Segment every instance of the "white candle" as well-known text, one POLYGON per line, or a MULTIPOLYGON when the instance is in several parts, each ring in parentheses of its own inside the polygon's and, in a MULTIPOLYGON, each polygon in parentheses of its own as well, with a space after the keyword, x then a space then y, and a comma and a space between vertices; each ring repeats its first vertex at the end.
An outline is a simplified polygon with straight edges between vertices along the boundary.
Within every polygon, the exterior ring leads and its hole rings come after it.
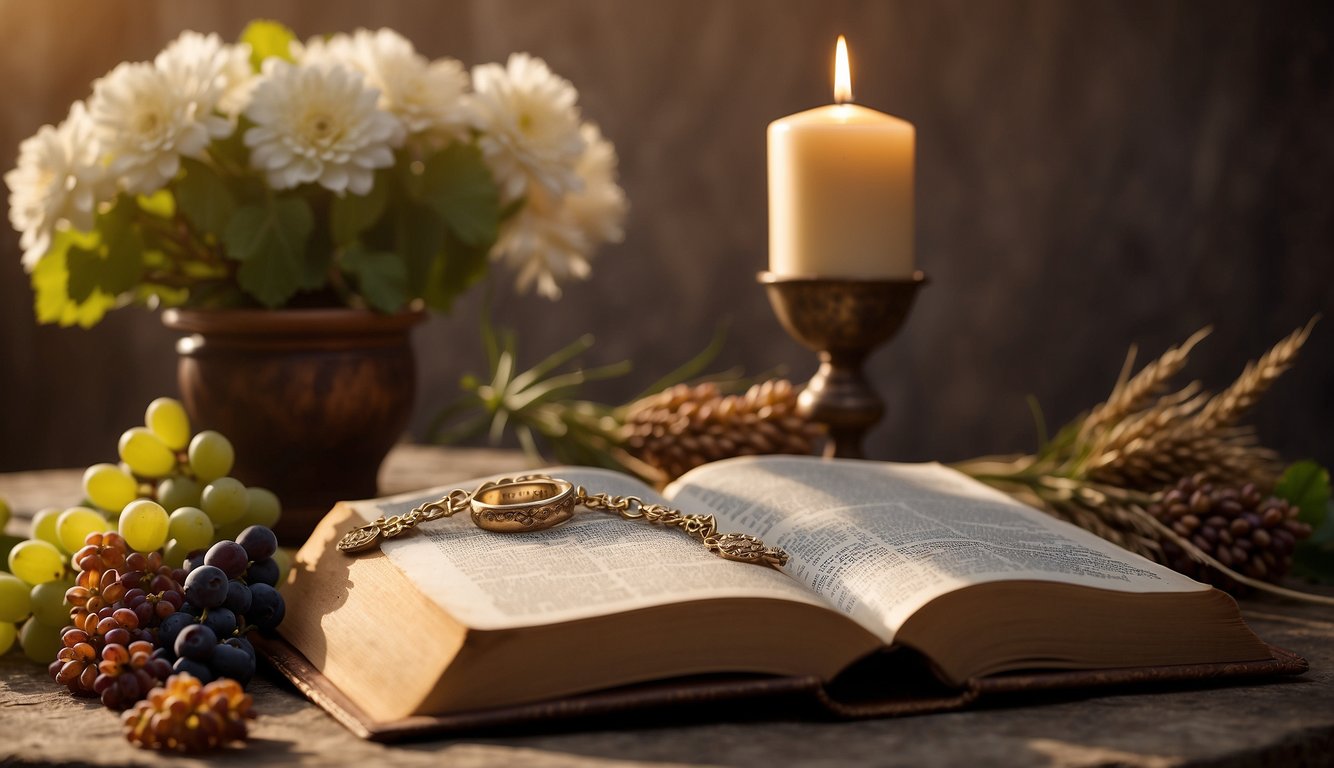
POLYGON ((845 44, 840 36, 836 66, 835 91, 836 104, 805 111, 775 121, 768 126, 769 215, 770 219, 770 271, 778 275, 863 278, 907 278, 914 272, 914 159, 915 129, 911 123, 852 103, 845 44))

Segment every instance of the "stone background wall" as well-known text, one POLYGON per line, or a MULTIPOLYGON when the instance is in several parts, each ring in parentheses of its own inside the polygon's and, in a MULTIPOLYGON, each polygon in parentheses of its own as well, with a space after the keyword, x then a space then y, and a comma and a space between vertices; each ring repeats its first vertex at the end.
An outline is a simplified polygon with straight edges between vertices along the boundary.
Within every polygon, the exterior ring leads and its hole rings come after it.
MULTIPOLYGON (((633 207, 625 243, 601 252, 590 282, 570 288, 560 303, 513 297, 502 275, 497 318, 518 332, 529 362, 587 331, 598 335, 590 364, 632 358, 637 373, 589 391, 609 401, 626 398, 703 347, 720 322, 728 323, 728 343, 717 367, 738 365, 755 374, 779 367, 804 380, 814 360, 781 332, 753 275, 766 265, 765 125, 777 117, 830 101, 829 60, 835 35, 849 35, 858 101, 915 122, 918 132, 918 262, 932 277, 902 335, 872 360, 871 373, 892 408, 869 445, 877 458, 945 460, 1032 448, 1035 436, 1024 397, 1035 395, 1052 423, 1067 419, 1106 394, 1133 342, 1147 359, 1208 323, 1216 327, 1187 372, 1218 388, 1270 344, 1334 304, 1334 7, 1326 3, 956 0, 933 2, 802 2, 786 0, 351 2, 0 1, 0 155, 11 168, 19 142, 90 92, 90 82, 123 60, 147 60, 183 29, 215 31, 230 39, 254 16, 278 17, 303 36, 361 26, 398 28, 429 56, 451 55, 472 66, 529 50, 576 84, 585 116, 598 122, 620 151, 622 180, 633 207)), ((15 233, 0 233, 0 470, 79 465, 112 457, 118 432, 138 422, 150 398, 175 391, 173 339, 152 313, 118 310, 92 331, 35 326, 15 233)), ((1255 416, 1265 441, 1288 455, 1334 461, 1334 317, 1325 318, 1303 358, 1255 416)), ((482 365, 476 330, 480 299, 476 296, 419 330, 420 395, 412 430, 419 439, 430 417, 456 395, 458 378, 482 365)))

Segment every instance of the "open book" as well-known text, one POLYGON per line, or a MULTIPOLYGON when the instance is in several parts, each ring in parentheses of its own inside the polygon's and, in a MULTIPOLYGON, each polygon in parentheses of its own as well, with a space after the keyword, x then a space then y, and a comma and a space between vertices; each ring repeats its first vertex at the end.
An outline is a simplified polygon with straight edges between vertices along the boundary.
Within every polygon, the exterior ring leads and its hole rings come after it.
POLYGON ((385 542, 381 552, 349 558, 333 546, 348 528, 440 498, 448 487, 377 500, 340 503, 296 556, 281 633, 368 729, 410 717, 482 712, 566 698, 635 684, 722 673, 807 681, 823 688, 870 658, 910 658, 949 688, 965 691, 978 680, 1005 680, 1033 670, 1204 669, 1236 674, 1303 671, 1304 664, 1265 645, 1246 627, 1231 597, 1038 512, 943 466, 789 457, 749 457, 710 464, 688 473, 659 496, 629 476, 590 468, 557 468, 549 472, 595 492, 630 495, 717 517, 719 531, 751 533, 787 550, 791 560, 783 570, 722 560, 679 531, 585 510, 557 529, 510 535, 481 531, 464 515, 424 522, 414 532, 385 542))

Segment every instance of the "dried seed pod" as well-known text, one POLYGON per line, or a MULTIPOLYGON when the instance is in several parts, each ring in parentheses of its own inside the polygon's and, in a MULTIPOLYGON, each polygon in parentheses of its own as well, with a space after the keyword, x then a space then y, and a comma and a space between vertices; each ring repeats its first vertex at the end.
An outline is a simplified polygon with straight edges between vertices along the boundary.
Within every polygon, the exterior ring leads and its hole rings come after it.
POLYGON ((743 394, 723 395, 714 383, 694 385, 680 384, 636 402, 629 407, 625 426, 624 447, 629 453, 673 478, 705 463, 735 456, 765 454, 811 454, 821 433, 819 427, 796 412, 798 389, 786 380, 778 379, 756 384, 743 394))

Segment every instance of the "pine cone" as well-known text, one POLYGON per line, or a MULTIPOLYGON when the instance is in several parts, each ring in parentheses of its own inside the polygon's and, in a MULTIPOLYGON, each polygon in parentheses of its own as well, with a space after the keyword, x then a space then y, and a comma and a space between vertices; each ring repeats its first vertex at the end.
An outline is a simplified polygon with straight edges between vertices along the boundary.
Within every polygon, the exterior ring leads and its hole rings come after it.
POLYGON ((626 417, 624 447, 635 457, 660 470, 673 479, 702 464, 734 456, 768 454, 810 454, 821 431, 819 427, 796 413, 798 391, 788 380, 776 379, 752 386, 744 395, 722 395, 716 384, 708 383, 693 386, 680 384, 638 401, 630 406, 626 417))
MULTIPOLYGON (((1297 542, 1311 535, 1311 526, 1297 519, 1299 510, 1284 500, 1274 497, 1265 498, 1250 482, 1238 489, 1213 483, 1201 473, 1182 479, 1149 507, 1148 511, 1198 548, 1239 573, 1266 581, 1277 581, 1290 569, 1293 550, 1297 542)), ((1166 564, 1178 571, 1229 590, 1235 590, 1239 585, 1206 565, 1195 562, 1174 542, 1166 540, 1161 543, 1166 564)))

